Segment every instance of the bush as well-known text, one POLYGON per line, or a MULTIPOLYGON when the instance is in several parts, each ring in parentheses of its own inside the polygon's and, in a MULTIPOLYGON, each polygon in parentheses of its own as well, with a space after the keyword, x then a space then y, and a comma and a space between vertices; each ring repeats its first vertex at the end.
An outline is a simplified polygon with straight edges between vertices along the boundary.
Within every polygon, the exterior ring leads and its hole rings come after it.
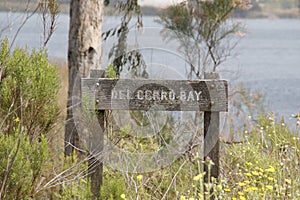
POLYGON ((48 175, 49 166, 49 154, 46 136, 51 132, 53 127, 58 119, 59 110, 57 98, 60 83, 57 68, 56 66, 49 64, 45 50, 35 51, 29 53, 27 49, 21 49, 17 48, 10 52, 8 40, 5 40, 0 43, 0 199, 27 199, 36 198, 41 190, 41 186, 48 175))
POLYGON ((20 133, 20 127, 15 130, 15 134, 7 135, 0 133, 0 187, 4 187, 2 192, 0 195, 3 199, 28 199, 36 194, 40 181, 43 180, 42 174, 44 165, 48 156, 48 146, 45 137, 41 137, 39 140, 35 140, 30 142, 29 135, 24 133, 20 133))
POLYGON ((2 73, 0 84, 0 119, 1 117, 0 129, 2 129, 4 134, 14 134, 14 130, 18 125, 18 121, 21 120, 23 129, 29 134, 31 139, 38 138, 43 133, 49 132, 58 118, 59 107, 58 106, 57 97, 60 82, 56 66, 49 64, 47 56, 43 50, 38 51, 34 51, 30 54, 27 49, 20 49, 16 48, 10 55, 7 39, 0 45, 0 66, 2 73))

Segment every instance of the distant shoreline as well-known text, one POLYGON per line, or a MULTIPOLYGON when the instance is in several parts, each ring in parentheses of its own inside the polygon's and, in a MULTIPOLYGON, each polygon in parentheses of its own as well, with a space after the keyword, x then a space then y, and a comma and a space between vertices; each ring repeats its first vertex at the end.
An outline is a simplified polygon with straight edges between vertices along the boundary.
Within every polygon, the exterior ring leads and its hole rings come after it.
MULTIPOLYGON (((30 12, 34 11, 37 7, 38 4, 33 2, 32 2, 28 4, 21 3, 15 2, 10 2, 6 1, 4 2, 0 2, 0 11, 3 12, 30 12)), ((59 11, 62 13, 68 13, 69 11, 69 4, 59 4, 59 11)))
MULTIPOLYGON (((243 14, 243 16, 237 15, 234 17, 239 18, 248 18, 252 19, 259 18, 280 18, 284 19, 285 18, 300 19, 300 12, 298 8, 295 8, 286 10, 280 9, 274 10, 271 12, 249 11, 243 14)), ((15 2, 9 2, 5 1, 7 2, 0 2, 0 12, 31 12, 35 10, 37 5, 37 3, 29 3, 28 6, 15 2)), ((144 16, 156 16, 160 14, 162 9, 151 7, 142 7, 142 12, 144 16)), ((60 3, 62 4, 59 4, 59 9, 60 13, 64 13, 65 14, 69 13, 69 4, 64 3, 60 3)), ((106 7, 105 10, 105 15, 113 15, 115 14, 112 8, 106 7)))

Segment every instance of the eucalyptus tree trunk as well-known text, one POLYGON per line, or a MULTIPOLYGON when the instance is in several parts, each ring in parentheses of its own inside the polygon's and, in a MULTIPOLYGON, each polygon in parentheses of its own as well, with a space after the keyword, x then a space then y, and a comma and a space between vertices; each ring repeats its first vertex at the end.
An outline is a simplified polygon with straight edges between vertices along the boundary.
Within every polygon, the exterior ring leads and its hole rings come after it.
POLYGON ((102 27, 104 8, 103 0, 72 0, 70 8, 70 23, 69 38, 68 57, 69 79, 68 101, 67 106, 67 116, 65 130, 65 156, 70 155, 75 148, 80 148, 78 133, 75 126, 72 109, 72 97, 76 96, 80 97, 81 92, 80 83, 80 77, 88 77, 90 69, 95 69, 100 68, 102 31, 102 27))

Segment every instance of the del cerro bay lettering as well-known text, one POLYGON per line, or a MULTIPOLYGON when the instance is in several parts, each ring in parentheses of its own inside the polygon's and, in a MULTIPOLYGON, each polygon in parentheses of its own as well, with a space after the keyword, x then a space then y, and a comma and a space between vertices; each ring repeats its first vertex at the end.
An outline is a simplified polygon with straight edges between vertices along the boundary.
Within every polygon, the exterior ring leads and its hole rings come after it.
POLYGON ((172 90, 168 91, 160 90, 139 90, 132 92, 134 91, 128 90, 112 90, 111 93, 111 99, 130 100, 134 99, 144 101, 144 100, 153 101, 173 101, 177 100, 190 102, 193 101, 200 101, 201 97, 202 91, 183 91, 177 92, 177 93, 172 90))

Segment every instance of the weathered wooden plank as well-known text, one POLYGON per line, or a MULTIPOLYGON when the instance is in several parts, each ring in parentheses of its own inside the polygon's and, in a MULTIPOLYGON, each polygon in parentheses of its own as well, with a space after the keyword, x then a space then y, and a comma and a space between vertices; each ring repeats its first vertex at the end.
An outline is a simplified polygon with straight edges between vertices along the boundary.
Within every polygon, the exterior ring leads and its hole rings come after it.
POLYGON ((98 79, 91 78, 87 79, 82 79, 82 96, 85 100, 89 108, 101 110, 151 110, 182 111, 214 111, 219 112, 228 110, 228 88, 227 81, 223 80, 194 80, 190 81, 180 80, 145 80, 139 79, 135 80, 131 79, 98 79))

